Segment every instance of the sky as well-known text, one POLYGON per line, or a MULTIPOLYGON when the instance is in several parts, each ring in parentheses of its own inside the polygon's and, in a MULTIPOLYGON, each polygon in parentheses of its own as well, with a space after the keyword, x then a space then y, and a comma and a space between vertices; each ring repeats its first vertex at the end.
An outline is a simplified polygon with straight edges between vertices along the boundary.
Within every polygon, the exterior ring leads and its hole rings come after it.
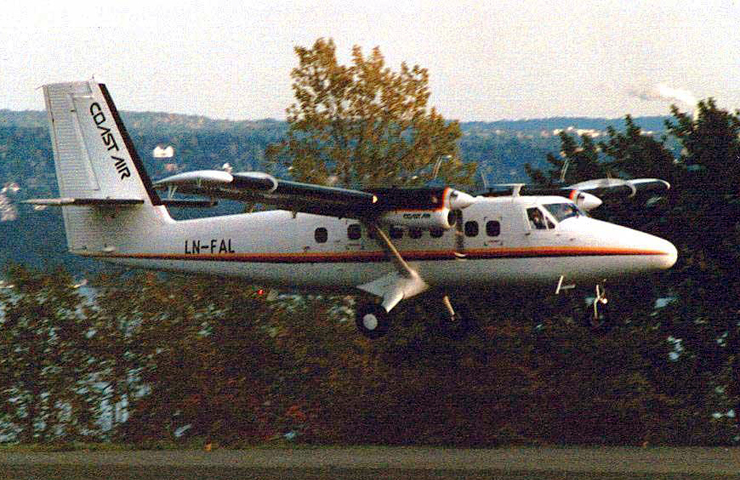
POLYGON ((290 72, 297 64, 294 46, 310 47, 319 37, 334 39, 340 61, 349 65, 351 48, 357 44, 367 53, 378 45, 389 67, 397 71, 402 62, 427 68, 430 75, 431 104, 446 118, 470 122, 561 116, 615 117, 669 114, 671 103, 690 111, 697 99, 715 98, 721 109, 740 109, 740 0, 684 1, 458 0, 439 1, 269 0, 149 1, 26 0, 19 2, 4 2, 0 11, 0 109, 43 110, 41 84, 94 78, 107 84, 120 111, 160 111, 235 120, 285 119, 285 110, 293 101, 290 72))

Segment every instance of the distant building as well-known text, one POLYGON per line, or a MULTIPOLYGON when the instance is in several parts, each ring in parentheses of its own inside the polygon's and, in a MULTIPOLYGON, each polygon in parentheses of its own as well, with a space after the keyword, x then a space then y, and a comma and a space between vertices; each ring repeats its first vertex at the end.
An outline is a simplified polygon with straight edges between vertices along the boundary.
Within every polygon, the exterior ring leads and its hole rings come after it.
POLYGON ((594 129, 579 129, 573 126, 570 126, 565 129, 556 129, 552 131, 553 136, 557 136, 564 132, 570 134, 574 134, 580 136, 587 135, 594 138, 604 135, 604 132, 594 129))
POLYGON ((0 222, 12 221, 17 219, 18 213, 16 208, 4 194, 0 194, 0 222))
POLYGON ((175 152, 173 146, 169 146, 157 145, 153 151, 153 158, 172 158, 175 152))
POLYGON ((9 183, 5 183, 3 187, 0 191, 0 193, 10 193, 14 194, 18 192, 20 189, 19 185, 15 182, 7 182, 9 183))

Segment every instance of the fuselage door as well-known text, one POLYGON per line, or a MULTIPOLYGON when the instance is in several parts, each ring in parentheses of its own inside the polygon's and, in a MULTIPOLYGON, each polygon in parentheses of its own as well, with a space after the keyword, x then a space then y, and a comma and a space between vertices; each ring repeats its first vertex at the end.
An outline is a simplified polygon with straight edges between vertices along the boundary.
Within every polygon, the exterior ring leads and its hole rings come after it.
POLYGON ((551 244, 556 233, 556 222, 545 210, 537 206, 526 207, 525 218, 527 222, 528 230, 525 230, 525 234, 526 242, 532 246, 545 246, 551 244))

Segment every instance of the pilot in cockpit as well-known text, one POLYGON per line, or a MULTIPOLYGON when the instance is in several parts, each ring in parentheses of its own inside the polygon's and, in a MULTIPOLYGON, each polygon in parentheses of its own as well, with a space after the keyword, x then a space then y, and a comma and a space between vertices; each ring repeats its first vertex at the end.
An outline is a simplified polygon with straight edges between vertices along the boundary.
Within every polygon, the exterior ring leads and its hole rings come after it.
POLYGON ((542 212, 537 208, 531 208, 527 210, 528 216, 530 223, 530 227, 533 229, 547 229, 547 228, 542 212))

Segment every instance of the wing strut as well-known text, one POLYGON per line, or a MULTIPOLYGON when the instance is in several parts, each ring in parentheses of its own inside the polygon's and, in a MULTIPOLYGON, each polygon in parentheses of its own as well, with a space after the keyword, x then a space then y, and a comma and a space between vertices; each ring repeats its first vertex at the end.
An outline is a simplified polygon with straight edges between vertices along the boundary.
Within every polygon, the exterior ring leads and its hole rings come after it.
POLYGON ((386 253, 394 263, 399 273, 404 276, 410 278, 416 275, 418 276, 417 272, 411 268, 382 229, 378 225, 376 222, 366 222, 366 227, 371 231, 373 236, 380 247, 384 249, 386 253))
POLYGON ((376 222, 363 222, 372 233, 378 244, 394 264, 396 271, 390 273, 371 282, 357 286, 362 290, 382 298, 382 307, 389 313, 402 299, 412 297, 427 290, 429 286, 420 276, 403 258, 400 253, 376 222))

